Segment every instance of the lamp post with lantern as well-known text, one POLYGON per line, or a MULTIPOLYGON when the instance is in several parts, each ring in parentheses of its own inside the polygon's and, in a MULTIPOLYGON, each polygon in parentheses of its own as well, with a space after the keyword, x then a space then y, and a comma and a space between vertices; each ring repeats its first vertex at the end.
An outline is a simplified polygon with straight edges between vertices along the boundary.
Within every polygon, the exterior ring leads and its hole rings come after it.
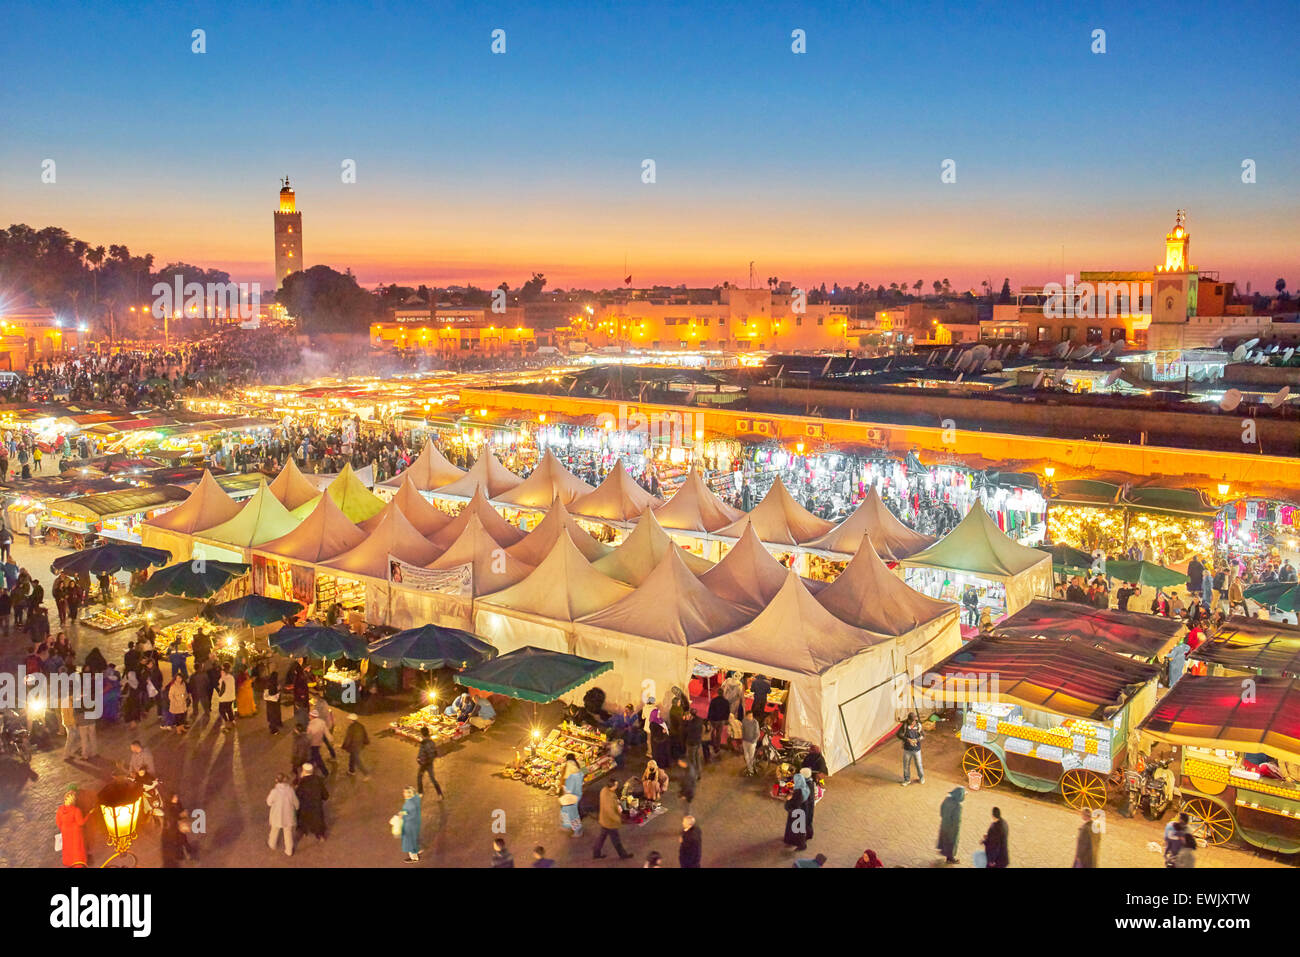
POLYGON ((115 851, 101 866, 106 868, 115 861, 120 862, 112 866, 123 867, 133 867, 136 863, 136 856, 129 848, 137 836, 144 800, 144 791, 138 783, 124 778, 115 778, 98 793, 98 801, 109 840, 115 851))

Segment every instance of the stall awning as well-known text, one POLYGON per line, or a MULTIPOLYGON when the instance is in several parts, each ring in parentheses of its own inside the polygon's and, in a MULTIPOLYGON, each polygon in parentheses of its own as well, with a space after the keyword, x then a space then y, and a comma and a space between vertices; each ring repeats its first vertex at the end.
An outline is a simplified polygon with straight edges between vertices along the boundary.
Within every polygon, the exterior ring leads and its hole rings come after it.
POLYGON ((173 484, 154 487, 134 487, 58 501, 49 505, 50 511, 91 523, 125 515, 141 513, 185 500, 190 495, 186 490, 173 484))
POLYGON ((1116 484, 1092 480, 1066 480, 1054 484, 1054 493, 1050 500, 1052 504, 1067 505, 1088 505, 1101 507, 1117 505, 1122 488, 1116 484))
POLYGON ((1152 738, 1169 743, 1211 749, 1224 749, 1250 753, 1264 751, 1277 760, 1300 764, 1300 688, 1296 679, 1284 677, 1255 679, 1247 690, 1239 677, 1184 676, 1142 722, 1141 729, 1152 738))
POLYGON ((1265 620, 1234 617, 1228 619, 1215 635, 1200 645, 1189 657, 1241 670, 1257 669, 1269 676, 1300 676, 1300 627, 1265 620))
POLYGON ((1148 487, 1131 489, 1123 496, 1122 503, 1136 509, 1164 514, 1211 518, 1217 514, 1217 509, 1207 501, 1199 490, 1148 487))
POLYGON ((1097 608, 1085 604, 1047 599, 1036 599, 1024 608, 995 625, 992 633, 1001 636, 1023 638, 1073 638, 1113 652, 1147 658, 1161 655, 1185 629, 1179 620, 1139 613, 1097 608))

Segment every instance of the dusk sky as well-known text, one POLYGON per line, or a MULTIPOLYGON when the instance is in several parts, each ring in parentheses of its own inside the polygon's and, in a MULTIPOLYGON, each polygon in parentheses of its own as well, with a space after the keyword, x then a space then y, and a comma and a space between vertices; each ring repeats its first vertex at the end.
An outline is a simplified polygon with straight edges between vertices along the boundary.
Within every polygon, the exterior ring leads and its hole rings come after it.
POLYGON ((291 176, 302 212, 306 263, 353 269, 361 281, 519 283, 537 269, 555 286, 619 286, 626 263, 635 285, 745 283, 750 259, 762 284, 772 274, 799 284, 950 280, 961 289, 1010 276, 1013 286, 1055 280, 1080 269, 1149 269, 1162 258, 1162 241, 1177 208, 1187 208, 1193 263, 1269 291, 1278 275, 1300 287, 1300 156, 1296 118, 1300 68, 1290 51, 1300 17, 1296 3, 1054 4, 999 2, 955 12, 945 3, 864 4, 368 4, 120 3, 97 5, 10 2, 0 31, 0 220, 62 226, 81 239, 228 270, 237 281, 272 281, 272 217, 281 175, 291 176), (489 50, 494 28, 506 30, 507 53, 489 50), (941 162, 956 160, 956 183, 940 183, 941 162), (807 31, 807 53, 790 52, 795 28, 807 31), (1093 29, 1106 30, 1106 54, 1091 53, 1093 29), (344 159, 357 162, 356 184, 340 182, 344 159), (190 52, 195 28, 206 30, 206 54, 190 52), (41 163, 56 161, 57 183, 41 183, 41 163), (1257 165, 1257 183, 1242 184, 1242 160, 1257 165), (657 183, 642 183, 641 163, 656 162, 657 183))

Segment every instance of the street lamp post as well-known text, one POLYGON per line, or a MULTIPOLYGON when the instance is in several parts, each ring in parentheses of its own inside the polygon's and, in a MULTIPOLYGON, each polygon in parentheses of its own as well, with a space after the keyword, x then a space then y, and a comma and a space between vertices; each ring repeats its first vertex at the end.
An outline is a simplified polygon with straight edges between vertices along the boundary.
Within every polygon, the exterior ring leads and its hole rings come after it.
POLYGON ((99 792, 98 799, 108 837, 115 851, 101 867, 106 867, 114 860, 121 858, 125 862, 116 866, 134 866, 135 856, 129 852, 130 846, 136 837, 144 799, 142 787, 133 780, 119 778, 112 781, 99 792))

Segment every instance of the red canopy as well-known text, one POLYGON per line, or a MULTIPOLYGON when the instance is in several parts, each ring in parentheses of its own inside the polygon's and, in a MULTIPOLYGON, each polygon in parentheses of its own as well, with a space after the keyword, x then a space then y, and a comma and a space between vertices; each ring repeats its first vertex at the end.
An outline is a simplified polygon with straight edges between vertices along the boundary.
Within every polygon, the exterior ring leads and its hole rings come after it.
POLYGON ((1263 751, 1278 759, 1300 764, 1300 682, 1292 678, 1257 678, 1184 676, 1141 724, 1142 731, 1158 740, 1197 747, 1254 752, 1263 751))
POLYGON ((1085 604, 1048 599, 1036 599, 1016 613, 995 625, 992 630, 997 635, 1022 638, 1039 637, 1073 638, 1113 652, 1145 658, 1150 658, 1163 654, 1185 630, 1180 620, 1147 614, 1098 608, 1085 604))

